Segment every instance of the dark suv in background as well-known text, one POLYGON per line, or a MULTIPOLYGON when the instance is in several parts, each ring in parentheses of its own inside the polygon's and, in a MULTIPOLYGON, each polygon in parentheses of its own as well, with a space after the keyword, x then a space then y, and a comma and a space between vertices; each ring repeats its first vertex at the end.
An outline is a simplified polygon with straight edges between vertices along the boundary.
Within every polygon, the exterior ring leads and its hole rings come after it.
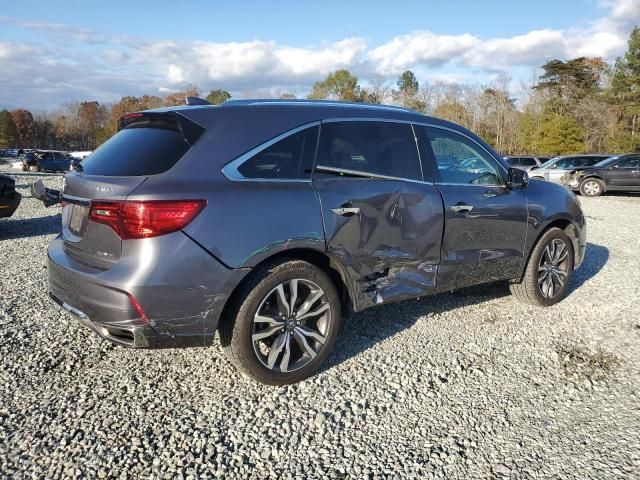
POLYGON ((103 337, 124 346, 145 347, 210 345, 217 330, 230 358, 241 371, 265 383, 285 385, 311 375, 325 359, 337 336, 343 311, 359 311, 373 306, 487 282, 507 280, 517 298, 535 305, 553 305, 565 295, 573 270, 583 262, 586 245, 585 219, 574 195, 563 186, 527 180, 526 172, 508 167, 497 153, 474 134, 457 125, 400 108, 335 102, 246 100, 228 102, 220 106, 203 105, 167 108, 124 115, 119 132, 81 163, 81 171, 67 173, 63 193, 62 233, 48 247, 50 296, 103 337))
POLYGON ((22 171, 40 172, 42 171, 61 172, 66 172, 70 170, 72 158, 68 153, 59 151, 35 150, 34 151, 26 152, 21 155, 22 165, 22 171))
POLYGON ((566 173, 563 177, 563 181, 572 189, 578 191, 583 195, 591 197, 598 196, 608 191, 620 191, 635 192, 640 191, 640 154, 629 154, 616 156, 603 160, 591 166, 583 166, 566 173))

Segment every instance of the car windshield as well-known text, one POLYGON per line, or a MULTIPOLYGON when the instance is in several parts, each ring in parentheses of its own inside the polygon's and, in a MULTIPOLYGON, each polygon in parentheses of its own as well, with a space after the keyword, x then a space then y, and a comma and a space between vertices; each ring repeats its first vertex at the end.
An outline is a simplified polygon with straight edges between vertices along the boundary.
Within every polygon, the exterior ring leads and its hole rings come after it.
POLYGON ((593 166, 595 167, 605 167, 614 162, 620 158, 620 156, 613 156, 615 157, 610 157, 600 161, 593 166))
POLYGON ((556 161, 562 157, 553 157, 541 165, 540 169, 548 167, 556 161))

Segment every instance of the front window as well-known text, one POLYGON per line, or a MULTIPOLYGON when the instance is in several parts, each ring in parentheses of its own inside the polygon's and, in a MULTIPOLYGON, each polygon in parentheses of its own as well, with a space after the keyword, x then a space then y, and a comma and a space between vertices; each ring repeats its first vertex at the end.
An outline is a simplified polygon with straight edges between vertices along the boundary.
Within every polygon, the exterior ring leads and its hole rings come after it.
POLYGON ((629 157, 623 159, 617 164, 618 168, 621 168, 636 169, 640 167, 640 157, 629 157))
POLYGON ((437 167, 441 183, 458 184, 499 185, 503 183, 496 164, 485 151, 480 148, 476 143, 459 134, 446 130, 430 127, 425 127, 437 163, 437 167))

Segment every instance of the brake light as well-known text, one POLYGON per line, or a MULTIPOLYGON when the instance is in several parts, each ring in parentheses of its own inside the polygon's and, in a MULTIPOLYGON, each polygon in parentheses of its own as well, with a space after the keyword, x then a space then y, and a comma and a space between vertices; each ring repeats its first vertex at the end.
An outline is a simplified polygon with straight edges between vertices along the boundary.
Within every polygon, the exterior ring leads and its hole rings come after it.
POLYGON ((111 227, 121 239, 137 239, 154 237, 178 231, 190 223, 206 205, 206 200, 171 200, 167 201, 91 201, 88 219, 93 222, 105 224, 111 227))

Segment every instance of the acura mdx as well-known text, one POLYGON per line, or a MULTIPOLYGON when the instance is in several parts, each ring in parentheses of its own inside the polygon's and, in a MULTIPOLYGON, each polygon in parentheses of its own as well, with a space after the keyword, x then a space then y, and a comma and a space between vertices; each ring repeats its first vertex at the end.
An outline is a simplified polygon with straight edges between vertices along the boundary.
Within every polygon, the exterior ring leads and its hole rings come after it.
POLYGON ((585 219, 575 195, 561 185, 528 180, 526 172, 510 167, 487 143, 458 125, 397 107, 321 101, 241 100, 214 106, 202 104, 129 113, 121 118, 118 132, 64 177, 62 231, 48 247, 50 297, 102 337, 123 346, 142 347, 207 346, 217 333, 232 362, 244 373, 266 384, 288 384, 308 377, 323 363, 336 339, 343 313, 487 282, 508 281, 516 298, 534 305, 551 306, 564 297, 573 272, 583 261, 586 245, 585 219))

